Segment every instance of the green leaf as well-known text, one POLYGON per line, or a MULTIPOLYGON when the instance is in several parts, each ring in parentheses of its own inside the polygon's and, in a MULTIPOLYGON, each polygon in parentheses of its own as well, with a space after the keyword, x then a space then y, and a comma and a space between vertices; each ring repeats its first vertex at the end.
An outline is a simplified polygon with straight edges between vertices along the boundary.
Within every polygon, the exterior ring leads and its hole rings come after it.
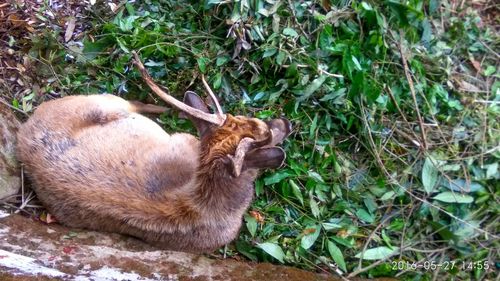
POLYGON ((236 250, 248 258, 253 261, 258 261, 258 259, 256 255, 255 254, 255 249, 252 245, 245 241, 239 240, 235 242, 236 250))
POLYGON ((327 223, 322 223, 323 228, 327 231, 335 229, 340 229, 343 227, 340 225, 335 223, 329 222, 325 222, 327 223))
POLYGON ((292 188, 292 191, 294 195, 300 202, 303 207, 304 205, 304 201, 302 193, 299 186, 292 180, 290 178, 289 183, 292 188))
POLYGON ((393 248, 392 243, 391 245, 391 240, 388 235, 387 235, 385 230, 382 230, 381 235, 383 240, 386 244, 388 247, 393 248))
POLYGON ((320 225, 315 225, 317 226, 310 226, 305 228, 308 229, 314 229, 314 232, 304 235, 301 240, 301 247, 307 250, 308 249, 313 246, 315 242, 319 236, 321 227, 320 225))
POLYGON ((489 64, 484 72, 484 75, 487 76, 489 76, 495 73, 496 72, 496 68, 494 66, 490 65, 489 64))
POLYGON ((314 117, 309 129, 309 138, 312 139, 314 138, 316 132, 318 120, 318 114, 316 114, 315 117, 314 117))
POLYGON ((311 211, 314 217, 319 218, 320 214, 320 211, 317 203, 311 195, 310 198, 310 205, 311 211))
MULTIPOLYGON (((395 254, 399 251, 398 247, 391 248, 384 246, 380 246, 382 247, 378 247, 366 250, 363 255, 363 259, 366 260, 379 260, 384 259, 391 256, 395 254)), ((361 258, 362 252, 361 252, 357 254, 354 256, 357 258, 361 258)))
POLYGON ((118 38, 116 38, 117 42, 119 46, 123 51, 123 52, 129 54, 127 53, 131 53, 130 52, 126 46, 126 45, 123 41, 122 39, 118 38))
POLYGON ((276 57, 276 62, 278 65, 282 65, 286 57, 286 53, 282 51, 279 51, 277 56, 276 57))
POLYGON ((354 56, 351 57, 351 58, 357 70, 361 71, 362 69, 362 67, 360 63, 356 57, 354 56))
POLYGON ((392 197, 396 194, 395 193, 394 191, 389 191, 385 193, 380 199, 382 201, 388 200, 392 198, 394 198, 392 197))
POLYGON ((324 183, 324 181, 322 177, 317 172, 313 171, 308 171, 308 176, 314 180, 315 182, 320 183, 324 183))
POLYGON ((226 55, 225 56, 221 56, 217 57, 216 62, 216 66, 218 66, 218 67, 223 65, 227 63, 230 59, 230 57, 226 55))
POLYGON ((252 237, 254 237, 256 233, 257 227, 257 222, 255 218, 251 216, 245 215, 246 226, 252 237))
POLYGON ((332 241, 328 241, 327 244, 328 250, 332 258, 336 263, 341 270, 345 272, 347 272, 345 261, 343 255, 341 251, 332 241))
POLYGON ((434 166, 433 161, 431 157, 427 157, 425 160, 422 170, 422 181, 425 191, 430 194, 434 189, 436 185, 438 178, 438 171, 436 167, 434 166))
POLYGON ((269 48, 265 50, 262 56, 262 58, 270 57, 271 56, 275 54, 278 50, 277 48, 273 47, 271 48, 269 48))
POLYGON ((264 178, 264 183, 265 185, 269 185, 280 182, 281 181, 291 176, 292 174, 289 172, 285 170, 283 170, 275 173, 268 177, 264 178))
POLYGON ((221 87, 222 83, 222 75, 221 73, 217 73, 215 76, 213 83, 214 90, 215 89, 219 89, 221 87))
POLYGON ((429 223, 432 227, 434 231, 435 231, 440 235, 442 239, 447 240, 455 240, 456 238, 456 237, 448 228, 448 227, 438 222, 430 221, 429 222, 429 223))
POLYGON ((352 247, 356 244, 355 243, 354 239, 351 238, 347 239, 336 236, 334 236, 330 238, 333 239, 336 243, 344 246, 350 248, 354 248, 352 247))
POLYGON ((440 193, 432 198, 436 200, 443 202, 450 203, 471 203, 475 200, 474 199, 473 197, 469 195, 465 195, 455 192, 445 191, 447 192, 444 192, 440 193))
POLYGON ((376 211, 378 207, 374 199, 370 197, 366 197, 363 201, 370 214, 371 214, 376 211))
POLYGON ((293 37, 298 37, 298 33, 292 28, 284 28, 282 34, 286 36, 293 37))
POLYGON ((440 184, 442 186, 448 189, 459 192, 475 192, 480 190, 484 188, 483 187, 480 183, 472 182, 468 183, 466 180, 462 179, 457 179, 453 180, 443 179, 440 184))
POLYGON ((368 11, 372 11, 373 9, 367 2, 363 1, 361 4, 364 9, 368 11))
POLYGON ((282 263, 284 263, 284 259, 285 255, 282 249, 278 244, 267 242, 263 243, 257 244, 257 247, 261 248, 263 250, 268 254, 280 261, 282 263))
POLYGON ((356 212, 356 216, 361 220, 367 223, 373 223, 375 220, 374 216, 368 213, 366 210, 362 209, 358 209, 356 212))
POLYGON ((303 101, 307 99, 314 93, 318 90, 325 81, 327 77, 326 75, 322 75, 312 81, 303 91, 295 91, 300 94, 301 94, 301 97, 297 99, 300 101, 303 101))
POLYGON ((206 73, 206 68, 210 61, 208 58, 203 57, 199 57, 198 59, 197 57, 197 62, 199 69, 202 73, 206 73))

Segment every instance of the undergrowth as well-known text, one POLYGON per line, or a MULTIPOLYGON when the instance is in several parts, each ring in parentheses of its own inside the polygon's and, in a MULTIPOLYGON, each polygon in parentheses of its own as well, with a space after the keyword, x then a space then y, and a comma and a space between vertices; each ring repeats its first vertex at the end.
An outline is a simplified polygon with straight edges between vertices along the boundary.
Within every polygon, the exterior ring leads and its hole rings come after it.
MULTIPOLYGON (((202 93, 201 74, 205 75, 228 113, 267 118, 285 116, 293 122, 294 131, 285 144, 287 154, 286 167, 263 174, 255 185, 256 198, 247 215, 238 240, 219 251, 226 256, 242 256, 254 261, 268 261, 350 277, 393 276, 404 279, 424 280, 453 278, 462 280, 492 278, 498 272, 499 246, 499 167, 500 149, 498 45, 499 39, 495 24, 482 21, 480 10, 451 1, 423 0, 350 1, 344 0, 317 1, 207 0, 203 3, 168 0, 148 0, 120 4, 113 13, 108 6, 96 4, 92 10, 90 26, 81 44, 61 44, 61 30, 49 30, 33 38, 29 56, 38 63, 39 79, 52 79, 35 95, 12 95, 12 105, 29 113, 31 106, 56 95, 107 93, 153 102, 154 98, 131 63, 131 50, 137 51, 155 80, 179 98, 189 89, 202 93)), ((191 126, 172 111, 159 119, 168 131, 193 131, 191 126)))

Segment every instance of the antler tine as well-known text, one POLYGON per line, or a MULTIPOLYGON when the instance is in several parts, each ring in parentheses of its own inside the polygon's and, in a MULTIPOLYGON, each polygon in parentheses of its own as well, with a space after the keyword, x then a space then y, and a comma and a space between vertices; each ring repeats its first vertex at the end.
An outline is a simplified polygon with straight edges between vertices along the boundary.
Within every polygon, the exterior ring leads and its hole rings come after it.
POLYGON ((202 73, 201 78, 202 82, 207 91, 208 92, 216 107, 218 115, 223 116, 224 114, 218 101, 215 95, 206 81, 204 76, 202 73))
POLYGON ((210 114, 189 106, 179 101, 162 90, 153 80, 145 68, 140 59, 137 53, 134 50, 132 53, 134 57, 134 63, 137 67, 143 79, 150 88, 154 92, 161 98, 166 102, 180 110, 192 116, 220 126, 224 123, 225 119, 225 115, 221 114, 210 114))

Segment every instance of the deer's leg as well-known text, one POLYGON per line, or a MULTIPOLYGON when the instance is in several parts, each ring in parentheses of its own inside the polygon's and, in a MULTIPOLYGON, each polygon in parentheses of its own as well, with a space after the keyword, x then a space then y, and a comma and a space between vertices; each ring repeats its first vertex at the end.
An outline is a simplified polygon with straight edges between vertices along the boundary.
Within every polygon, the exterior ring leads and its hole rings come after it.
POLYGON ((145 104, 141 102, 137 101, 130 101, 131 107, 131 111, 139 113, 140 113, 160 114, 166 111, 168 109, 166 107, 150 104, 145 104))

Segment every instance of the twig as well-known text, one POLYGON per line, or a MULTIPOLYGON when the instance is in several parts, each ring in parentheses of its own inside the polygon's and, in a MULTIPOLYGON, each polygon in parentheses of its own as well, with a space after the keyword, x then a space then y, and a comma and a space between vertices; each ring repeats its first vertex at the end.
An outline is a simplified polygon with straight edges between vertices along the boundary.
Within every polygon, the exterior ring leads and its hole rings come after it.
POLYGON ((405 251, 410 251, 422 253, 430 253, 443 252, 451 248, 452 247, 448 246, 447 247, 436 249, 425 250, 419 249, 414 248, 410 247, 405 248, 405 251))
POLYGON ((400 37, 399 48, 400 53, 406 78, 409 84, 410 90, 413 100, 415 108, 417 115, 418 121, 420 124, 420 130, 422 139, 422 143, 423 145, 421 148, 425 151, 426 151, 428 146, 427 144, 426 137, 425 128, 423 125, 423 121, 418 105, 415 91, 412 79, 410 75, 406 57, 404 53, 403 46, 403 38, 404 34, 402 28, 399 33, 400 37))
POLYGON ((340 78, 344 78, 344 76, 343 75, 330 73, 322 69, 319 69, 319 70, 321 73, 331 77, 340 78))
POLYGON ((496 105, 500 105, 500 101, 496 101, 482 100, 475 100, 472 102, 476 103, 491 104, 496 105))

